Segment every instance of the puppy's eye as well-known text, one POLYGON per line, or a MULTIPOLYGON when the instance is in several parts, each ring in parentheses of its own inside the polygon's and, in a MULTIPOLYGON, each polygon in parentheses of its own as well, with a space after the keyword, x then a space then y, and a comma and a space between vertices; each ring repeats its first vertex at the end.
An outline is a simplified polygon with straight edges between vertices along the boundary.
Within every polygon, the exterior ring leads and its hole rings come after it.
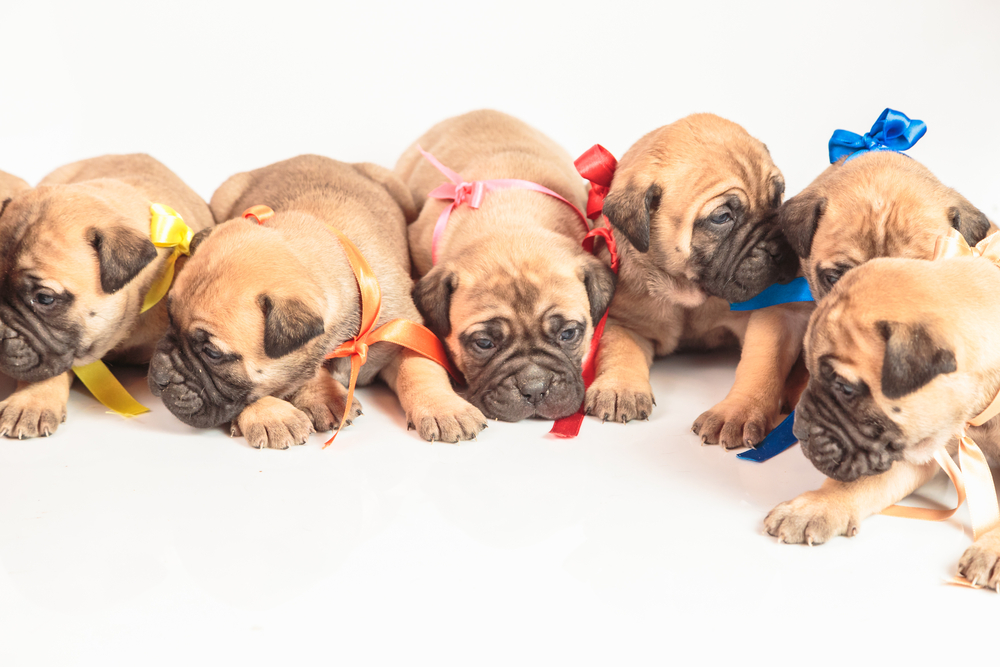
POLYGON ((710 215, 709 220, 714 224, 720 225, 728 223, 733 219, 731 213, 728 209, 722 208, 715 211, 710 215))
POLYGON ((218 360, 222 358, 223 354, 218 348, 211 344, 207 344, 203 347, 202 351, 205 356, 214 361, 218 360))
POLYGON ((562 342, 570 342, 576 339, 580 331, 576 328, 570 328, 565 330, 560 333, 559 337, 562 342))
POLYGON ((853 386, 841 380, 837 380, 834 384, 835 387, 839 393, 848 398, 854 396, 855 390, 853 386))
POLYGON ((822 273, 823 282, 828 286, 832 288, 839 280, 843 275, 846 269, 832 269, 822 273))
POLYGON ((494 343, 490 340, 485 338, 475 339, 474 343, 476 347, 482 350, 486 350, 494 348, 494 343))
POLYGON ((39 304, 45 306, 51 305, 55 302, 55 298, 52 294, 45 292, 39 292, 35 295, 34 300, 39 304))

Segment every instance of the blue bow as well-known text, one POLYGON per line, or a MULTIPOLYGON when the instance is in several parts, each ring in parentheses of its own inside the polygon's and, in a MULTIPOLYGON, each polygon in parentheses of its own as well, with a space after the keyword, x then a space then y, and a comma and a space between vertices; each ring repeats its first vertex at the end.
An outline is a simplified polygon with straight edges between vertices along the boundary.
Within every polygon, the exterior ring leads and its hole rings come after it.
POLYGON ((829 153, 831 165, 844 156, 849 156, 848 160, 864 152, 875 151, 903 151, 909 149, 926 133, 927 127, 923 121, 910 119, 903 113, 887 108, 882 113, 869 132, 863 136, 844 130, 839 129, 834 132, 829 142, 829 153))

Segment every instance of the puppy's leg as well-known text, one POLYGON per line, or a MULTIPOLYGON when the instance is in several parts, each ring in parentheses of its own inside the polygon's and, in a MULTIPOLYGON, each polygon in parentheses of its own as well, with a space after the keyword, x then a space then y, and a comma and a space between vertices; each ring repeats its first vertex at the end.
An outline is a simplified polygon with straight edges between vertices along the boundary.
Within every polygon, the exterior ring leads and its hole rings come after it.
POLYGON ((234 437, 244 435, 251 446, 258 449, 264 448, 287 449, 292 445, 300 445, 305 443, 311 433, 315 432, 309 416, 288 402, 271 396, 265 396, 246 407, 231 423, 231 432, 234 437))
POLYGON ((19 382, 16 391, 0 404, 0 434, 10 438, 26 438, 51 435, 66 418, 66 407, 70 388, 74 379, 74 374, 70 371, 36 383, 19 382))
POLYGON ((697 418, 692 429, 706 444, 720 444, 726 449, 748 446, 752 447, 760 443, 773 426, 780 412, 785 381, 800 352, 811 308, 784 306, 772 306, 752 313, 747 324, 740 361, 737 367, 734 385, 724 400, 697 418))
POLYGON ((456 394, 451 385, 447 372, 438 364, 403 348, 400 353, 382 369, 381 376, 397 395, 406 416, 409 427, 416 429, 421 437, 429 441, 455 442, 472 439, 487 426, 487 420, 479 410, 456 394))
POLYGON ((982 535, 966 550, 959 563, 958 572, 975 586, 987 586, 1000 593, 1000 525, 982 535))
MULTIPOLYGON (((346 407, 347 389, 343 384, 332 377, 325 364, 317 369, 315 376, 288 399, 291 404, 309 416, 316 431, 322 432, 338 429, 346 407)), ((354 419, 362 414, 361 403, 354 396, 345 426, 350 425, 354 419)))
POLYGON ((932 478, 939 467, 934 460, 919 466, 897 461, 886 473, 864 477, 847 484, 828 478, 818 490, 807 492, 774 508, 765 519, 764 523, 767 533, 787 543, 821 544, 838 535, 855 536, 861 521, 901 500, 932 478))
POLYGON ((600 345, 597 370, 594 381, 587 391, 585 401, 585 413, 607 420, 625 423, 633 419, 647 419, 655 402, 649 379, 649 369, 653 360, 653 346, 652 342, 629 329, 609 322, 604 332, 600 345))

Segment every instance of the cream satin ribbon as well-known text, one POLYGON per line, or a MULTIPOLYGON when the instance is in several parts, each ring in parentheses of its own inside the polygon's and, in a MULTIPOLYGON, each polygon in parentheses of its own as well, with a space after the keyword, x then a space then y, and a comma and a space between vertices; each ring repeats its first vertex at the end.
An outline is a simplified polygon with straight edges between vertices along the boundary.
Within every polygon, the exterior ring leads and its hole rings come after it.
MULTIPOLYGON (((982 425, 1000 414, 1000 393, 983 412, 963 426, 958 449, 960 471, 946 450, 941 449, 933 456, 955 485, 958 496, 956 507, 949 510, 938 510, 894 505, 881 512, 886 515, 927 520, 945 520, 954 515, 967 497, 975 540, 1000 524, 1000 510, 991 471, 985 456, 980 448, 967 434, 968 427, 982 425)), ((939 238, 935 244, 934 260, 958 257, 982 257, 1000 267, 1000 233, 993 233, 971 248, 960 233, 953 229, 948 234, 939 238)), ((950 583, 972 587, 972 583, 957 575, 950 583)))
MULTIPOLYGON (((190 255, 190 243, 194 234, 175 210, 168 206, 154 203, 150 206, 151 216, 151 227, 150 238, 156 247, 174 248, 174 252, 168 258, 164 268, 147 293, 140 312, 146 312, 164 297, 172 283, 176 261, 181 254, 190 255)), ((102 361, 98 360, 84 366, 73 368, 73 372, 83 383, 96 399, 109 409, 124 417, 132 417, 150 411, 130 395, 102 361)))

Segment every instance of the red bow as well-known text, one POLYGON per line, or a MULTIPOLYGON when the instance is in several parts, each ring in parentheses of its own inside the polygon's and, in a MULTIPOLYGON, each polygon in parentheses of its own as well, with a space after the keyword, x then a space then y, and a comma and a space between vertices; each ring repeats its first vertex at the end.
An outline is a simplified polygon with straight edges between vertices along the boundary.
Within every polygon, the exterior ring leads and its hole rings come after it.
POLYGON ((578 172, 591 183, 586 210, 588 218, 595 219, 602 213, 603 203, 608 192, 618 163, 612 154, 599 144, 595 144, 577 159, 574 164, 578 172))

